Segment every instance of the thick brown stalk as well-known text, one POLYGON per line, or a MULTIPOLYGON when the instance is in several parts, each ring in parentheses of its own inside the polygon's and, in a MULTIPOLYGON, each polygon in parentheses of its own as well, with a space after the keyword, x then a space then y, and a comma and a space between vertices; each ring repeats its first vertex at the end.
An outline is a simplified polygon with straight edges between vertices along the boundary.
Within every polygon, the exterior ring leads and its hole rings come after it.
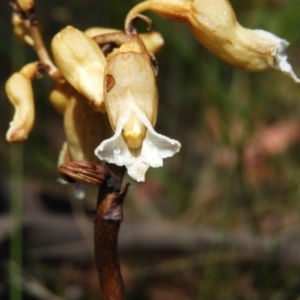
POLYGON ((122 204, 128 188, 128 184, 121 188, 121 184, 125 170, 124 168, 108 164, 104 166, 99 164, 84 162, 70 162, 60 166, 60 172, 64 178, 72 182, 76 181, 99 185, 99 191, 96 212, 94 237, 95 241, 95 259, 103 300, 124 300, 125 298, 123 283, 117 254, 118 242, 118 236, 120 225, 123 219, 122 204))
POLYGON ((51 59, 45 46, 40 32, 37 25, 36 26, 35 24, 30 26, 30 34, 34 42, 34 48, 41 63, 45 66, 44 69, 47 74, 55 80, 62 80, 63 78, 60 72, 54 64, 51 59))
POLYGON ((128 185, 127 185, 118 192, 114 192, 113 189, 103 185, 99 192, 95 224, 95 257, 98 274, 104 300, 121 300, 125 299, 123 283, 117 256, 118 234, 123 217, 122 210, 122 203, 127 191, 128 185))

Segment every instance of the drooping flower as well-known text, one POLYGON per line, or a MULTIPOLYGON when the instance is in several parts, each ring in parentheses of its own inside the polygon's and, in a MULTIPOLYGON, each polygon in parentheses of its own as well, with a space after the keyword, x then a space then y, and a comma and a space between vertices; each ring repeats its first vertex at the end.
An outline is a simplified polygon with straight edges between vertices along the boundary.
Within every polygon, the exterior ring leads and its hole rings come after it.
POLYGON ((5 85, 5 90, 7 95, 15 110, 14 116, 6 135, 7 141, 12 142, 18 142, 26 140, 33 127, 35 118, 34 97, 32 87, 32 81, 36 74, 37 67, 38 63, 34 62, 35 63, 30 63, 23 67, 20 71, 15 73, 10 76, 5 85))
POLYGON ((64 77, 78 92, 85 96, 93 107, 96 110, 104 112, 105 108, 103 98, 103 79, 104 67, 106 63, 106 60, 104 55, 95 41, 79 30, 71 26, 68 26, 61 31, 53 38, 51 46, 55 62, 64 77))
POLYGON ((170 19, 187 22, 195 36, 207 49, 226 62, 231 65, 249 71, 262 71, 273 68, 281 71, 299 83, 300 80, 293 71, 291 66, 287 60, 286 48, 290 45, 286 40, 282 39, 271 33, 263 30, 253 30, 242 27, 238 22, 231 5, 228 0, 193 0, 149 0, 138 4, 127 14, 125 27, 135 15, 140 13, 145 10, 151 10, 158 14, 170 19))
MULTIPOLYGON (((157 133, 153 127, 156 121, 158 96, 154 73, 149 59, 146 55, 133 51, 129 51, 131 46, 126 45, 120 47, 119 53, 112 57, 106 65, 104 77, 104 99, 110 123, 114 131, 114 135, 110 138, 104 141, 96 148, 95 153, 100 159, 121 166, 126 166, 129 175, 134 179, 138 181, 144 181, 146 172, 149 167, 161 167, 163 164, 163 159, 174 155, 180 148, 179 142, 157 133)), ((135 50, 139 47, 133 47, 135 50)))

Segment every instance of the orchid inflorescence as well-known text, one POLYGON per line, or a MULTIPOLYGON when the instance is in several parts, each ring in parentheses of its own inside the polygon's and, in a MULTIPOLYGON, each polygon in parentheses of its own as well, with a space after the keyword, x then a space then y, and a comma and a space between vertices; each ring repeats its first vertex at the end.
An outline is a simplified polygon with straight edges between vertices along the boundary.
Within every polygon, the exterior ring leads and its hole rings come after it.
POLYGON ((34 124, 34 105, 31 81, 43 71, 55 81, 50 93, 50 101, 59 113, 63 115, 66 140, 59 156, 59 165, 71 161, 86 161, 91 162, 99 160, 126 167, 129 175, 137 181, 144 181, 146 172, 149 167, 162 167, 164 158, 170 157, 179 151, 181 146, 179 142, 157 133, 154 129, 157 117, 158 95, 156 80, 158 69, 154 54, 163 46, 163 39, 160 33, 152 31, 144 34, 138 34, 134 26, 136 20, 141 19, 150 24, 151 20, 140 14, 148 9, 168 19, 188 23, 196 39, 214 54, 229 64, 247 71, 261 71, 272 69, 281 71, 299 83, 300 79, 296 76, 287 60, 286 50, 288 42, 267 31, 246 29, 240 25, 228 0, 148 0, 138 4, 130 10, 125 19, 125 30, 96 27, 90 28, 83 32, 71 26, 67 26, 54 36, 51 45, 54 62, 50 59, 43 42, 34 12, 35 5, 33 0, 19 0, 12 5, 13 11, 12 22, 16 36, 36 50, 39 60, 28 64, 8 79, 5 88, 8 98, 16 110, 6 137, 9 142, 20 142, 27 138, 34 124))

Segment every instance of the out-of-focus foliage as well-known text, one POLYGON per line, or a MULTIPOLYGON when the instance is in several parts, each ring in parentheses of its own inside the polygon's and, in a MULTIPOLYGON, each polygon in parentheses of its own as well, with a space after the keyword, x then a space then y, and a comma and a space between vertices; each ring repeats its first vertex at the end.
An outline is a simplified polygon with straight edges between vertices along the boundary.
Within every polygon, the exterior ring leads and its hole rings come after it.
MULTIPOLYGON (((145 183, 133 185, 125 206, 126 221, 132 219, 153 218, 153 222, 163 218, 173 223, 192 226, 205 225, 222 234, 240 233, 257 237, 275 239, 282 234, 291 234, 286 243, 300 244, 292 233, 297 232, 300 222, 300 86, 279 72, 249 73, 230 67, 205 50, 193 37, 187 25, 169 21, 149 13, 153 21, 153 28, 163 34, 166 44, 157 56, 160 69, 158 80, 159 92, 159 112, 157 130, 182 142, 181 152, 165 162, 165 168, 149 170, 145 183)), ((272 260, 272 254, 262 259, 234 259, 217 244, 213 252, 204 255, 205 259, 187 256, 182 257, 184 268, 176 259, 167 261, 162 257, 133 259, 125 262, 125 283, 129 292, 128 299, 174 300, 239 299, 299 299, 300 268, 299 259, 287 265, 282 261, 272 260), (149 268, 149 264, 156 265, 158 270, 165 270, 136 281, 132 280, 144 269, 149 268)), ((50 80, 44 78, 34 83, 37 118, 35 128, 24 146, 24 176, 50 182, 55 180, 57 157, 64 138, 62 120, 49 103, 48 94, 51 84, 50 80)), ((50 45, 51 37, 68 24, 83 30, 94 25, 122 28, 126 12, 138 1, 102 0, 64 0, 42 1, 36 0, 37 13, 46 43, 50 45)), ((296 73, 300 76, 300 2, 296 0, 241 1, 235 0, 231 3, 235 9, 240 23, 250 28, 261 28, 272 32, 290 42, 289 57, 296 73)), ((1 87, 13 71, 20 69, 23 61, 35 61, 36 57, 32 50, 11 37, 10 10, 7 1, 0 1, 0 35, 1 87)), ((12 112, 3 89, 0 89, 0 158, 2 178, 7 175, 10 149, 4 137, 12 112)), ((59 291, 63 290, 62 284, 52 280, 52 287, 59 291)), ((141 23, 140 30, 146 30, 141 23)))

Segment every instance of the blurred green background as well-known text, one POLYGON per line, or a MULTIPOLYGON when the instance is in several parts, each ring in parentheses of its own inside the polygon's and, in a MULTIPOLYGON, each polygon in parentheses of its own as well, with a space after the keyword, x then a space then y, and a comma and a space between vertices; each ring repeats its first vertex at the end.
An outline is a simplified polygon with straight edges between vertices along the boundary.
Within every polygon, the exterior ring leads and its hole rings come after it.
MULTIPOLYGON (((166 43, 157 57, 160 69, 158 83, 160 96, 157 131, 181 142, 182 146, 180 153, 166 160, 164 168, 148 170, 145 183, 132 183, 125 204, 125 219, 120 238, 120 258, 128 300, 161 300, 256 299, 289 300, 300 299, 300 183, 300 87, 289 78, 278 72, 248 73, 230 67, 203 48, 193 37, 187 25, 166 20, 151 13, 146 14, 153 19, 153 29, 161 32, 166 43), (144 240, 137 228, 143 229, 145 225, 144 240)), ((69 216, 80 233, 78 237, 62 236, 61 240, 76 239, 78 249, 91 242, 92 221, 89 216, 95 204, 94 191, 89 191, 87 200, 80 203, 69 198, 68 188, 57 183, 57 158, 64 139, 62 119, 50 105, 47 97, 52 81, 45 76, 34 82, 36 110, 36 123, 33 131, 24 145, 9 145, 4 138, 13 112, 2 87, 0 91, 0 148, 1 178, 0 219, 5 220, 14 204, 21 200, 25 208, 22 223, 24 242, 17 247, 23 248, 24 270, 20 278, 26 288, 26 299, 55 299, 35 294, 30 286, 34 281, 46 293, 54 293, 64 299, 98 299, 98 284, 90 253, 87 249, 81 251, 80 259, 61 244, 61 251, 47 253, 47 247, 53 247, 50 237, 58 235, 65 225, 55 226, 69 216), (43 245, 33 239, 39 223, 44 231, 36 233, 44 236, 43 245), (49 216, 49 208, 55 221, 43 224, 49 216), (36 209, 42 201, 44 210, 36 209)), ((37 14, 45 41, 48 46, 54 34, 65 26, 70 24, 82 30, 92 26, 122 28, 126 12, 138 1, 66 0, 37 1, 37 14)), ((265 29, 289 41, 289 59, 296 73, 300 76, 300 0, 262 0, 244 1, 232 0, 232 4, 242 26, 265 29)), ((13 71, 20 69, 27 62, 36 60, 35 51, 13 38, 8 1, 0 1, 0 35, 1 87, 13 71)), ((6 264, 9 260, 8 241, 3 223, 0 228, 0 259, 2 272, 0 286, 1 299, 6 299, 9 274, 6 264)), ((125 181, 132 181, 126 176, 125 181)))

